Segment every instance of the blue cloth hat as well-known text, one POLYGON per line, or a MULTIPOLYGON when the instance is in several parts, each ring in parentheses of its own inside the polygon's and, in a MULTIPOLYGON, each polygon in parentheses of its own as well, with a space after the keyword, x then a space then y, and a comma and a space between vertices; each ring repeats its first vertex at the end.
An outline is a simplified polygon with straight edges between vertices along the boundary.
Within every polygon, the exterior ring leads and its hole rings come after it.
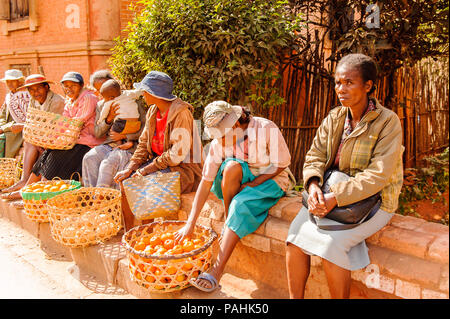
POLYGON ((71 71, 65 74, 60 82, 62 83, 66 81, 72 81, 78 83, 79 83, 82 85, 84 84, 84 80, 81 74, 80 73, 71 71))
POLYGON ((171 101, 175 100, 177 97, 172 94, 173 86, 173 81, 170 76, 165 73, 157 71, 152 71, 146 75, 142 81, 138 83, 134 83, 133 87, 136 89, 145 91, 152 95, 156 97, 164 100, 171 101))

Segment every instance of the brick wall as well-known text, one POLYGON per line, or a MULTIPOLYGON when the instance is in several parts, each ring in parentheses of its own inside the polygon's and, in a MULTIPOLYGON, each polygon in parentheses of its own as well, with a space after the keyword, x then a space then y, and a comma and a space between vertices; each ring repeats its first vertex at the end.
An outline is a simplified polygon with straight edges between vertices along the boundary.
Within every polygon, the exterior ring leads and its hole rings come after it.
MULTIPOLYGON (((122 0, 98 0, 94 1, 78 0, 48 0, 46 1, 37 1, 38 27, 36 31, 31 31, 27 29, 11 31, 6 35, 0 35, 0 76, 3 77, 5 71, 13 65, 18 64, 30 65, 30 73, 39 73, 39 66, 42 66, 46 76, 51 80, 59 82, 65 72, 72 71, 80 72, 87 82, 91 73, 99 69, 107 67, 107 60, 111 54, 110 50, 113 45, 113 39, 120 35, 122 28, 134 17, 134 12, 127 9, 130 2, 136 3, 137 0, 126 1, 122 0), (69 5, 76 6, 79 10, 79 28, 68 28, 67 19, 71 12, 67 12, 69 5)), ((4 84, 0 82, 0 103, 3 103, 7 90, 4 84)), ((56 92, 62 94, 62 90, 59 84, 52 86, 56 92)))
POLYGON ((133 20, 135 16, 143 7, 142 5, 137 3, 139 1, 137 0, 121 0, 121 5, 120 3, 121 8, 120 13, 120 22, 122 33, 121 31, 121 35, 123 38, 127 34, 124 30, 129 22, 133 21, 133 20), (130 9, 130 5, 136 6, 136 10, 132 10, 130 9))

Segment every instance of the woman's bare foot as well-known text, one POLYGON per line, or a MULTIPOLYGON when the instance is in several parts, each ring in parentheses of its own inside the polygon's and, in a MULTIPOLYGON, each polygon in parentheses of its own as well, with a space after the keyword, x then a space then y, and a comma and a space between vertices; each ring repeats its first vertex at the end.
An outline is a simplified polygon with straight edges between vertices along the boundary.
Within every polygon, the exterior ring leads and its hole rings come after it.
POLYGON ((26 184, 27 180, 21 180, 12 186, 8 188, 2 189, 1 193, 9 193, 17 191, 24 187, 26 184))
POLYGON ((22 199, 22 197, 19 191, 13 191, 15 192, 6 193, 2 194, 1 197, 2 199, 9 200, 13 200, 22 199))

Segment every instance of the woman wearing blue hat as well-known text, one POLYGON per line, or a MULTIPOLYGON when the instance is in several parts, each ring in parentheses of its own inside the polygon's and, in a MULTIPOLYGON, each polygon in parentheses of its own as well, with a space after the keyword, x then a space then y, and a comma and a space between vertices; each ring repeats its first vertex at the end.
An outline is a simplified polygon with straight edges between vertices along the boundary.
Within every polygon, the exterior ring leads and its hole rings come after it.
MULTIPOLYGON (((195 191, 201 181, 203 158, 203 150, 199 132, 193 118, 193 107, 172 94, 173 80, 164 72, 152 71, 139 83, 135 83, 133 88, 144 91, 145 102, 151 106, 147 114, 145 126, 139 139, 139 143, 127 167, 115 175, 115 182, 120 183, 135 172, 144 176, 158 171, 165 172, 176 171, 180 173, 181 194, 195 191)), ((123 209, 126 229, 133 227, 134 219, 123 192, 123 209)))

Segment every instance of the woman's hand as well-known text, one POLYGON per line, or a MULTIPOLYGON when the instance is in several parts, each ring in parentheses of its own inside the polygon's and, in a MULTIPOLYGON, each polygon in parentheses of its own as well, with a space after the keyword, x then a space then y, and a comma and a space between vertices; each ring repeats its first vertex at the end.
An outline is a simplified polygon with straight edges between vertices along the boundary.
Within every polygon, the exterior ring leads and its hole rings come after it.
POLYGON ((155 172, 159 170, 154 163, 154 161, 146 166, 138 170, 139 172, 142 176, 146 176, 147 175, 155 172))
POLYGON ((113 131, 111 129, 109 132, 109 135, 112 141, 116 142, 120 141, 124 139, 126 139, 126 135, 121 134, 113 131))
POLYGON ((115 102, 111 105, 107 118, 106 117, 105 121, 107 124, 111 124, 117 115, 118 113, 119 105, 115 102))
POLYGON ((130 169, 126 169, 117 173, 114 178, 114 181, 119 184, 121 182, 129 177, 133 172, 134 171, 130 169))
POLYGON ((309 198, 308 196, 308 208, 309 212, 316 216, 321 217, 323 217, 328 213, 327 208, 325 203, 325 199, 322 191, 319 186, 317 181, 311 181, 311 182, 308 189, 309 198))
POLYGON ((182 242, 184 238, 189 238, 192 234, 194 230, 194 226, 196 225, 191 225, 190 223, 186 223, 183 227, 178 230, 179 231, 174 232, 174 241, 177 243, 182 242))
POLYGON ((11 132, 15 134, 16 134, 20 133, 23 129, 24 128, 24 124, 16 123, 11 126, 11 132))

